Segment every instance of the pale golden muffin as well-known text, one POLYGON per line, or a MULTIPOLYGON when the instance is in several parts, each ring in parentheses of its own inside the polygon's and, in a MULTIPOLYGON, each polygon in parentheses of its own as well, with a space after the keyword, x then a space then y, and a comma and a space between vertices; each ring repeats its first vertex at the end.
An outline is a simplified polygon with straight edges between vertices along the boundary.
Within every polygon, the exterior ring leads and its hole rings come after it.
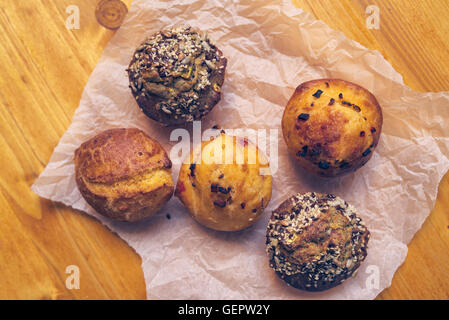
POLYGON ((171 168, 172 164, 165 151, 158 142, 152 139, 139 129, 127 129, 121 128, 104 131, 81 145, 75 152, 75 166, 76 182, 83 198, 99 213, 114 220, 135 222, 152 216, 170 199, 173 193, 174 185, 171 175, 171 168))
POLYGON ((371 157, 378 143, 381 132, 383 119, 381 108, 373 94, 358 85, 343 80, 333 79, 322 79, 306 82, 298 86, 289 101, 283 114, 282 125, 283 134, 289 151, 302 166, 308 171, 319 176, 330 177, 342 175, 356 170, 365 164, 371 157))
POLYGON ((266 250, 269 257, 270 265, 275 271, 278 276, 290 285, 296 288, 309 291, 322 291, 336 286, 352 276, 356 275, 358 269, 367 256, 367 250, 370 234, 354 207, 342 199, 331 194, 310 193, 298 194, 284 201, 273 213, 267 227, 266 250))
POLYGON ((181 167, 175 194, 187 208, 194 219, 204 226, 221 231, 236 231, 249 227, 259 218, 271 199, 272 187, 272 177, 270 173, 268 161, 260 151, 246 139, 233 137, 222 134, 212 141, 204 142, 188 157, 181 167))

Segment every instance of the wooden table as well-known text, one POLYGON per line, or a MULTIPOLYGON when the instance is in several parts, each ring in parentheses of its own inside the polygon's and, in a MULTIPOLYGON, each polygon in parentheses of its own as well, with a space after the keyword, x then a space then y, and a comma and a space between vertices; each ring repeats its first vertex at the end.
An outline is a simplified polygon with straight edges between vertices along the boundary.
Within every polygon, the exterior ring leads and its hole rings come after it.
MULTIPOLYGON (((30 186, 42 171, 59 139, 66 130, 77 107, 84 87, 104 48, 114 33, 99 26, 94 18, 95 0, 18 0, 0 2, 0 63, 2 67, 0 82, 0 268, 0 298, 17 299, 145 299, 145 285, 138 255, 120 239, 95 220, 80 212, 38 197, 30 191, 30 186), (81 285, 80 290, 68 290, 65 285, 67 265, 76 265, 80 267, 81 285), (66 8, 70 5, 78 5, 81 15, 81 29, 69 31, 64 24, 67 18, 66 8)), ((418 91, 449 91, 449 2, 445 0, 367 0, 294 0, 295 4, 369 48, 379 50, 403 76, 406 84, 418 91), (369 30, 365 28, 366 8, 370 3, 379 6, 381 19, 380 30, 369 30)), ((380 295, 379 299, 449 299, 449 174, 441 183, 436 207, 410 244, 407 260, 395 275, 392 285, 380 295)), ((132 0, 125 0, 129 6, 132 0)))

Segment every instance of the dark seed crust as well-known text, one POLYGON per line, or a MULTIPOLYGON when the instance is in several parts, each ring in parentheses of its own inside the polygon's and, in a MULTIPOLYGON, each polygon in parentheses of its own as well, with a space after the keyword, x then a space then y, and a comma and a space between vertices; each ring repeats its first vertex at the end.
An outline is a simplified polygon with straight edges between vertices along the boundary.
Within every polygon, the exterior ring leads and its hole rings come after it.
POLYGON ((370 233, 357 215, 355 208, 339 197, 317 193, 306 193, 293 196, 281 204, 273 213, 267 227, 266 248, 270 265, 275 271, 278 276, 290 285, 296 288, 309 291, 321 291, 329 289, 338 285, 348 278, 355 275, 361 263, 367 255, 367 249, 370 233))
POLYGON ((166 125, 179 125, 198 120, 206 116, 221 99, 221 89, 224 82, 227 60, 219 49, 211 43, 206 34, 189 27, 160 31, 146 39, 136 50, 127 70, 129 78, 131 91, 142 111, 149 117, 166 125))

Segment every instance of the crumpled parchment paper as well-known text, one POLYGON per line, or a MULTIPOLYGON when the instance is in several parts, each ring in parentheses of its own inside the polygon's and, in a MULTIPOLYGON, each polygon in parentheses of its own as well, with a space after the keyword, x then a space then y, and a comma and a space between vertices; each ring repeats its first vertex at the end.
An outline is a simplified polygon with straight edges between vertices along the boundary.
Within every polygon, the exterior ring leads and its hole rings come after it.
MULTIPOLYGON (((293 6, 290 1, 244 0, 188 0, 182 1, 134 0, 124 23, 107 46, 102 57, 87 83, 79 106, 73 118, 73 122, 56 147, 48 165, 31 188, 38 195, 84 211, 100 220, 131 245, 142 258, 148 299, 371 299, 391 284, 394 273, 407 256, 407 245, 433 208, 439 182, 449 167, 449 125, 449 93, 417 93, 405 86, 401 77, 379 53, 365 48, 293 6), (163 128, 142 114, 131 94, 125 70, 135 49, 145 37, 163 28, 187 24, 207 31, 210 37, 223 51, 229 62, 221 101, 202 123, 203 130, 217 124, 224 128, 278 129, 278 170, 274 175, 273 198, 261 219, 250 229, 234 233, 215 232, 202 227, 193 220, 178 200, 174 197, 161 212, 147 221, 131 224, 113 222, 96 214, 81 196, 75 184, 73 158, 74 150, 84 141, 106 129, 116 127, 138 127, 161 142, 168 152, 175 143, 168 140, 172 129, 163 128), (265 228, 272 210, 293 193, 308 191, 334 193, 357 207, 372 234, 367 257, 356 277, 348 280, 338 287, 322 293, 307 293, 288 287, 269 267, 265 251, 265 228), (282 112, 295 87, 305 81, 322 77, 340 78, 358 83, 374 93, 383 109, 384 125, 380 143, 368 165, 353 174, 335 179, 319 179, 311 176, 298 167, 288 155, 280 127, 282 112)), ((179 167, 174 165, 173 176, 176 181, 179 167)))

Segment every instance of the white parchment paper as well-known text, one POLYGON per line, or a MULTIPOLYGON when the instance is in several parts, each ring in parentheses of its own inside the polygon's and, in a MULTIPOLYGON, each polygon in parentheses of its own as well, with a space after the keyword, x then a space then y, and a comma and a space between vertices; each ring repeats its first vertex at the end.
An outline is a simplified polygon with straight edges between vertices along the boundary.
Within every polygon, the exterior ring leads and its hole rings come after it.
MULTIPOLYGON (((88 81, 71 125, 58 144, 47 166, 31 189, 39 195, 86 212, 100 220, 131 245, 142 258, 148 299, 371 299, 391 284, 394 273, 407 256, 407 245, 433 208, 439 182, 449 167, 449 93, 417 93, 405 86, 401 77, 379 53, 365 48, 293 6, 289 1, 245 0, 240 1, 224 0, 134 0, 125 22, 107 46, 101 59, 88 81), (274 176, 273 197, 261 219, 250 229, 235 233, 216 232, 202 227, 192 220, 178 200, 174 197, 161 212, 147 221, 131 224, 113 222, 96 214, 81 196, 75 184, 73 158, 74 150, 84 141, 106 129, 116 127, 138 127, 161 142, 169 152, 174 143, 169 141, 171 129, 163 128, 143 115, 131 95, 125 70, 135 49, 145 37, 161 29, 175 25, 189 25, 205 30, 228 58, 227 74, 221 101, 203 122, 203 129, 218 124, 225 128, 273 128, 279 130, 279 168, 274 176), (269 268, 265 250, 265 228, 272 210, 293 193, 308 191, 334 193, 356 206, 372 234, 367 258, 356 276, 338 287, 322 293, 306 293, 287 287, 269 268), (383 109, 384 125, 380 143, 369 163, 354 174, 335 179, 318 179, 310 176, 296 165, 288 155, 280 128, 282 112, 295 87, 305 81, 322 77, 340 78, 358 83, 374 93, 383 109)), ((177 179, 179 166, 174 166, 173 177, 177 179)))

